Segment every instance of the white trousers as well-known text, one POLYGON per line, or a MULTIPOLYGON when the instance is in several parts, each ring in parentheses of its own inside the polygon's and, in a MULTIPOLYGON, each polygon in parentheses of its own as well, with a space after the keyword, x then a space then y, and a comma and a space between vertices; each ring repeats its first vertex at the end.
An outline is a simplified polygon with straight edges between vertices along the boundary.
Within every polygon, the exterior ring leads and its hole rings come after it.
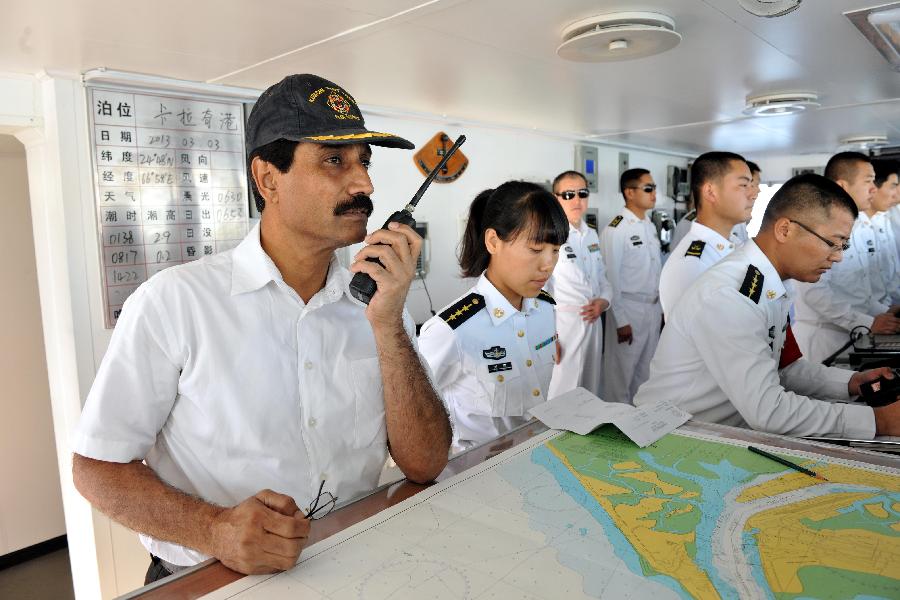
POLYGON ((602 344, 603 326, 599 318, 592 324, 586 323, 580 313, 580 307, 557 307, 556 316, 556 325, 562 352, 562 358, 559 364, 554 366, 548 394, 549 400, 578 387, 582 387, 599 396, 601 395, 602 344))
POLYGON ((602 399, 610 402, 631 403, 633 398, 641 384, 649 378, 649 366, 659 341, 662 312, 659 302, 652 304, 621 298, 618 307, 624 311, 632 328, 633 338, 632 343, 618 343, 617 330, 620 326, 611 312, 607 312, 603 374, 604 382, 602 399))

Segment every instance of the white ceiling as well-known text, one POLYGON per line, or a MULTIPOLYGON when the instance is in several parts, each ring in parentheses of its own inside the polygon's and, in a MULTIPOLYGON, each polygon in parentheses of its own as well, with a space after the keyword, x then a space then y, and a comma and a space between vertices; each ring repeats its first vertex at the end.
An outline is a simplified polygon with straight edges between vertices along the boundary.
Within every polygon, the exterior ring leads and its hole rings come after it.
POLYGON ((0 27, 0 71, 33 72, 43 69, 81 71, 101 67, 262 89, 293 72, 315 72, 342 84, 363 104, 450 116, 454 118, 587 136, 601 140, 696 152, 718 147, 756 155, 834 151, 841 137, 853 134, 881 134, 900 144, 900 77, 841 13, 880 4, 887 0, 806 0, 796 12, 771 20, 746 14, 734 0, 659 0, 643 1, 557 0, 269 0, 253 3, 230 0, 144 3, 91 0, 3 0, 0 27), (684 39, 674 50, 654 57, 618 63, 583 64, 566 62, 555 55, 563 27, 583 17, 620 10, 647 10, 671 15, 684 39), (800 116, 748 118, 741 114, 747 94, 808 89, 820 93, 822 109, 800 116))

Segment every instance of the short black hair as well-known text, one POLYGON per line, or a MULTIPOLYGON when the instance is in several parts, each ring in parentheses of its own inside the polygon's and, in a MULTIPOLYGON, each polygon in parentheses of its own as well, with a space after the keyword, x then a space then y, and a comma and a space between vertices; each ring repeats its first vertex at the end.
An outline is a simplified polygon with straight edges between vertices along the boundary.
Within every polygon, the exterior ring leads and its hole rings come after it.
POLYGON ((524 233, 528 234, 530 241, 561 246, 569 236, 569 224, 565 213, 553 194, 538 184, 521 181, 509 181, 492 190, 483 190, 471 204, 466 228, 461 244, 459 261, 463 277, 478 277, 490 264, 490 256, 485 245, 484 236, 487 229, 494 229, 501 240, 510 241, 524 233))
POLYGON ((747 164, 750 170, 751 174, 751 176, 755 173, 761 173, 761 170, 757 163, 744 159, 747 164))
POLYGON ((731 163, 737 161, 747 163, 746 159, 740 155, 732 152, 720 151, 713 151, 702 154, 691 164, 690 179, 691 190, 695 208, 699 208, 701 204, 701 190, 706 183, 719 180, 727 174, 731 168, 731 163))
POLYGON ((785 183, 781 187, 773 196, 766 208, 761 225, 761 230, 771 227, 779 218, 802 218, 816 211, 829 219, 832 207, 845 210, 852 214, 854 220, 858 217, 859 211, 852 197, 837 183, 821 175, 810 173, 806 173, 792 178, 785 183))
POLYGON ((283 139, 279 139, 259 147, 252 151, 247 158, 247 172, 248 178, 257 209, 261 213, 265 207, 265 199, 260 193, 254 180, 251 167, 253 159, 257 156, 276 167, 282 174, 289 171, 293 163, 295 150, 299 142, 283 139))
POLYGON ((619 184, 620 191, 624 196, 626 188, 634 187, 644 175, 650 174, 649 170, 641 168, 633 168, 624 171, 620 177, 619 184))
POLYGON ((557 186, 560 181, 565 178, 570 177, 578 177, 582 179, 587 185, 587 180, 586 176, 582 173, 574 170, 568 170, 561 173, 554 178, 552 182, 551 190, 556 193, 557 186))
POLYGON ((881 188, 888 178, 893 174, 900 175, 900 162, 894 160, 884 159, 880 159, 871 161, 875 171, 875 185, 879 188, 881 188))
POLYGON ((860 163, 872 163, 871 159, 866 155, 860 152, 849 151, 838 153, 831 157, 825 166, 824 176, 833 181, 843 180, 848 182, 852 181, 855 177, 860 163))

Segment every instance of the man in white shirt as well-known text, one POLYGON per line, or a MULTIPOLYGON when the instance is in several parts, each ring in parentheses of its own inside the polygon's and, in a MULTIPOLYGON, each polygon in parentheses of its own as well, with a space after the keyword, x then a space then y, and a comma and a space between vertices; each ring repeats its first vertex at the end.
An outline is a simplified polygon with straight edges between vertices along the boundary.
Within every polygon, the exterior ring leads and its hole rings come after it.
POLYGON ((871 278, 876 297, 882 304, 893 305, 900 303, 900 255, 897 251, 897 244, 890 218, 890 210, 900 203, 900 188, 898 188, 898 164, 893 161, 879 160, 874 162, 876 191, 872 198, 871 208, 866 212, 871 221, 875 240, 877 260, 871 262, 871 278))
POLYGON ((828 358, 849 342, 851 331, 863 326, 875 334, 891 334, 900 332, 900 319, 889 312, 890 306, 879 301, 872 283, 872 268, 869 263, 877 260, 874 233, 869 218, 864 211, 869 209, 874 191, 874 169, 870 160, 866 155, 856 152, 843 152, 833 156, 826 165, 825 177, 837 183, 852 197, 859 211, 859 215, 854 224, 848 251, 844 252, 843 259, 814 283, 800 283, 795 307, 796 323, 795 332, 800 348, 810 360, 820 362, 828 358))
POLYGON ((607 278, 613 290, 605 337, 603 398, 608 401, 630 403, 639 386, 649 376, 649 364, 658 342, 662 316, 658 294, 661 265, 661 246, 655 227, 648 217, 656 203, 656 185, 648 170, 639 168, 626 170, 620 177, 620 188, 625 200, 625 209, 611 221, 600 236, 601 253, 605 262, 607 278))
POLYGON ((668 315, 680 297, 703 272, 733 251, 736 244, 731 235, 736 226, 749 220, 753 205, 749 190, 752 180, 750 169, 744 158, 735 153, 715 151, 703 154, 694 161, 691 168, 691 186, 698 212, 689 232, 674 249, 662 269, 659 290, 660 300, 664 314, 668 315))
POLYGON ((606 278, 597 231, 582 218, 588 206, 589 191, 585 177, 576 171, 567 171, 554 178, 553 190, 569 221, 569 235, 559 254, 557 264, 546 288, 556 300, 556 323, 560 344, 563 350, 559 363, 554 366, 548 397, 552 398, 580 386, 597 395, 601 395, 601 369, 603 334, 601 315, 609 306, 612 290, 606 278))
POLYGON ((875 434, 900 435, 900 402, 874 409, 862 404, 837 403, 815 399, 846 400, 859 393, 860 385, 881 376, 892 377, 888 368, 858 372, 823 366, 803 359, 793 338, 788 315, 793 294, 790 279, 813 282, 842 258, 857 211, 854 202, 839 186, 821 176, 808 173, 791 179, 776 193, 767 208, 759 235, 705 272, 676 305, 668 319, 651 366, 651 377, 640 389, 635 399, 636 406, 666 400, 682 408, 699 420, 795 436, 838 436, 871 439, 875 434))
POLYGON ((403 307, 422 241, 409 226, 396 226, 365 236, 371 210, 370 144, 409 149, 413 144, 392 134, 368 131, 353 97, 334 83, 313 75, 292 75, 267 90, 257 101, 247 124, 248 164, 261 221, 236 249, 160 272, 139 288, 126 303, 86 403, 74 441, 73 475, 77 489, 98 509, 138 533, 153 557, 148 582, 212 556, 241 573, 268 573, 293 567, 306 541, 311 519, 376 487, 388 451, 409 479, 426 483, 446 465, 452 432, 446 411, 430 382, 413 342, 412 322, 403 307), (368 273, 378 285, 368 307, 350 296, 350 273, 339 265, 334 250, 364 240, 370 244, 357 253, 350 271, 368 273))

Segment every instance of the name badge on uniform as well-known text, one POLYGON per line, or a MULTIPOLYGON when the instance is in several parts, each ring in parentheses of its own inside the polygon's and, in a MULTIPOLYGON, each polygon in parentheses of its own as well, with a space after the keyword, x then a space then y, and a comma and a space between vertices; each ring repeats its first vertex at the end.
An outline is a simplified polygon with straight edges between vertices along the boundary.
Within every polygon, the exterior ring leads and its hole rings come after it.
POLYGON ((535 350, 539 350, 543 348, 552 343, 558 339, 558 334, 554 334, 554 335, 534 346, 535 350))
POLYGON ((577 258, 576 254, 572 253, 567 253, 567 258, 573 259, 577 258))
POLYGON ((495 373, 512 370, 512 362, 507 362, 505 363, 501 363, 488 365, 488 373, 495 373))
POLYGON ((873 240, 867 240, 868 252, 870 253, 874 253, 875 249, 873 240))
POLYGON ((505 348, 498 346, 494 346, 488 349, 484 349, 482 353, 485 359, 494 360, 501 360, 507 356, 507 352, 505 348))
POLYGON ((600 248, 599 244, 595 243, 593 243, 588 246, 589 252, 597 252, 601 249, 600 248))
POLYGON ((639 235, 634 235, 630 237, 631 242, 633 246, 641 246, 643 243, 639 235))

